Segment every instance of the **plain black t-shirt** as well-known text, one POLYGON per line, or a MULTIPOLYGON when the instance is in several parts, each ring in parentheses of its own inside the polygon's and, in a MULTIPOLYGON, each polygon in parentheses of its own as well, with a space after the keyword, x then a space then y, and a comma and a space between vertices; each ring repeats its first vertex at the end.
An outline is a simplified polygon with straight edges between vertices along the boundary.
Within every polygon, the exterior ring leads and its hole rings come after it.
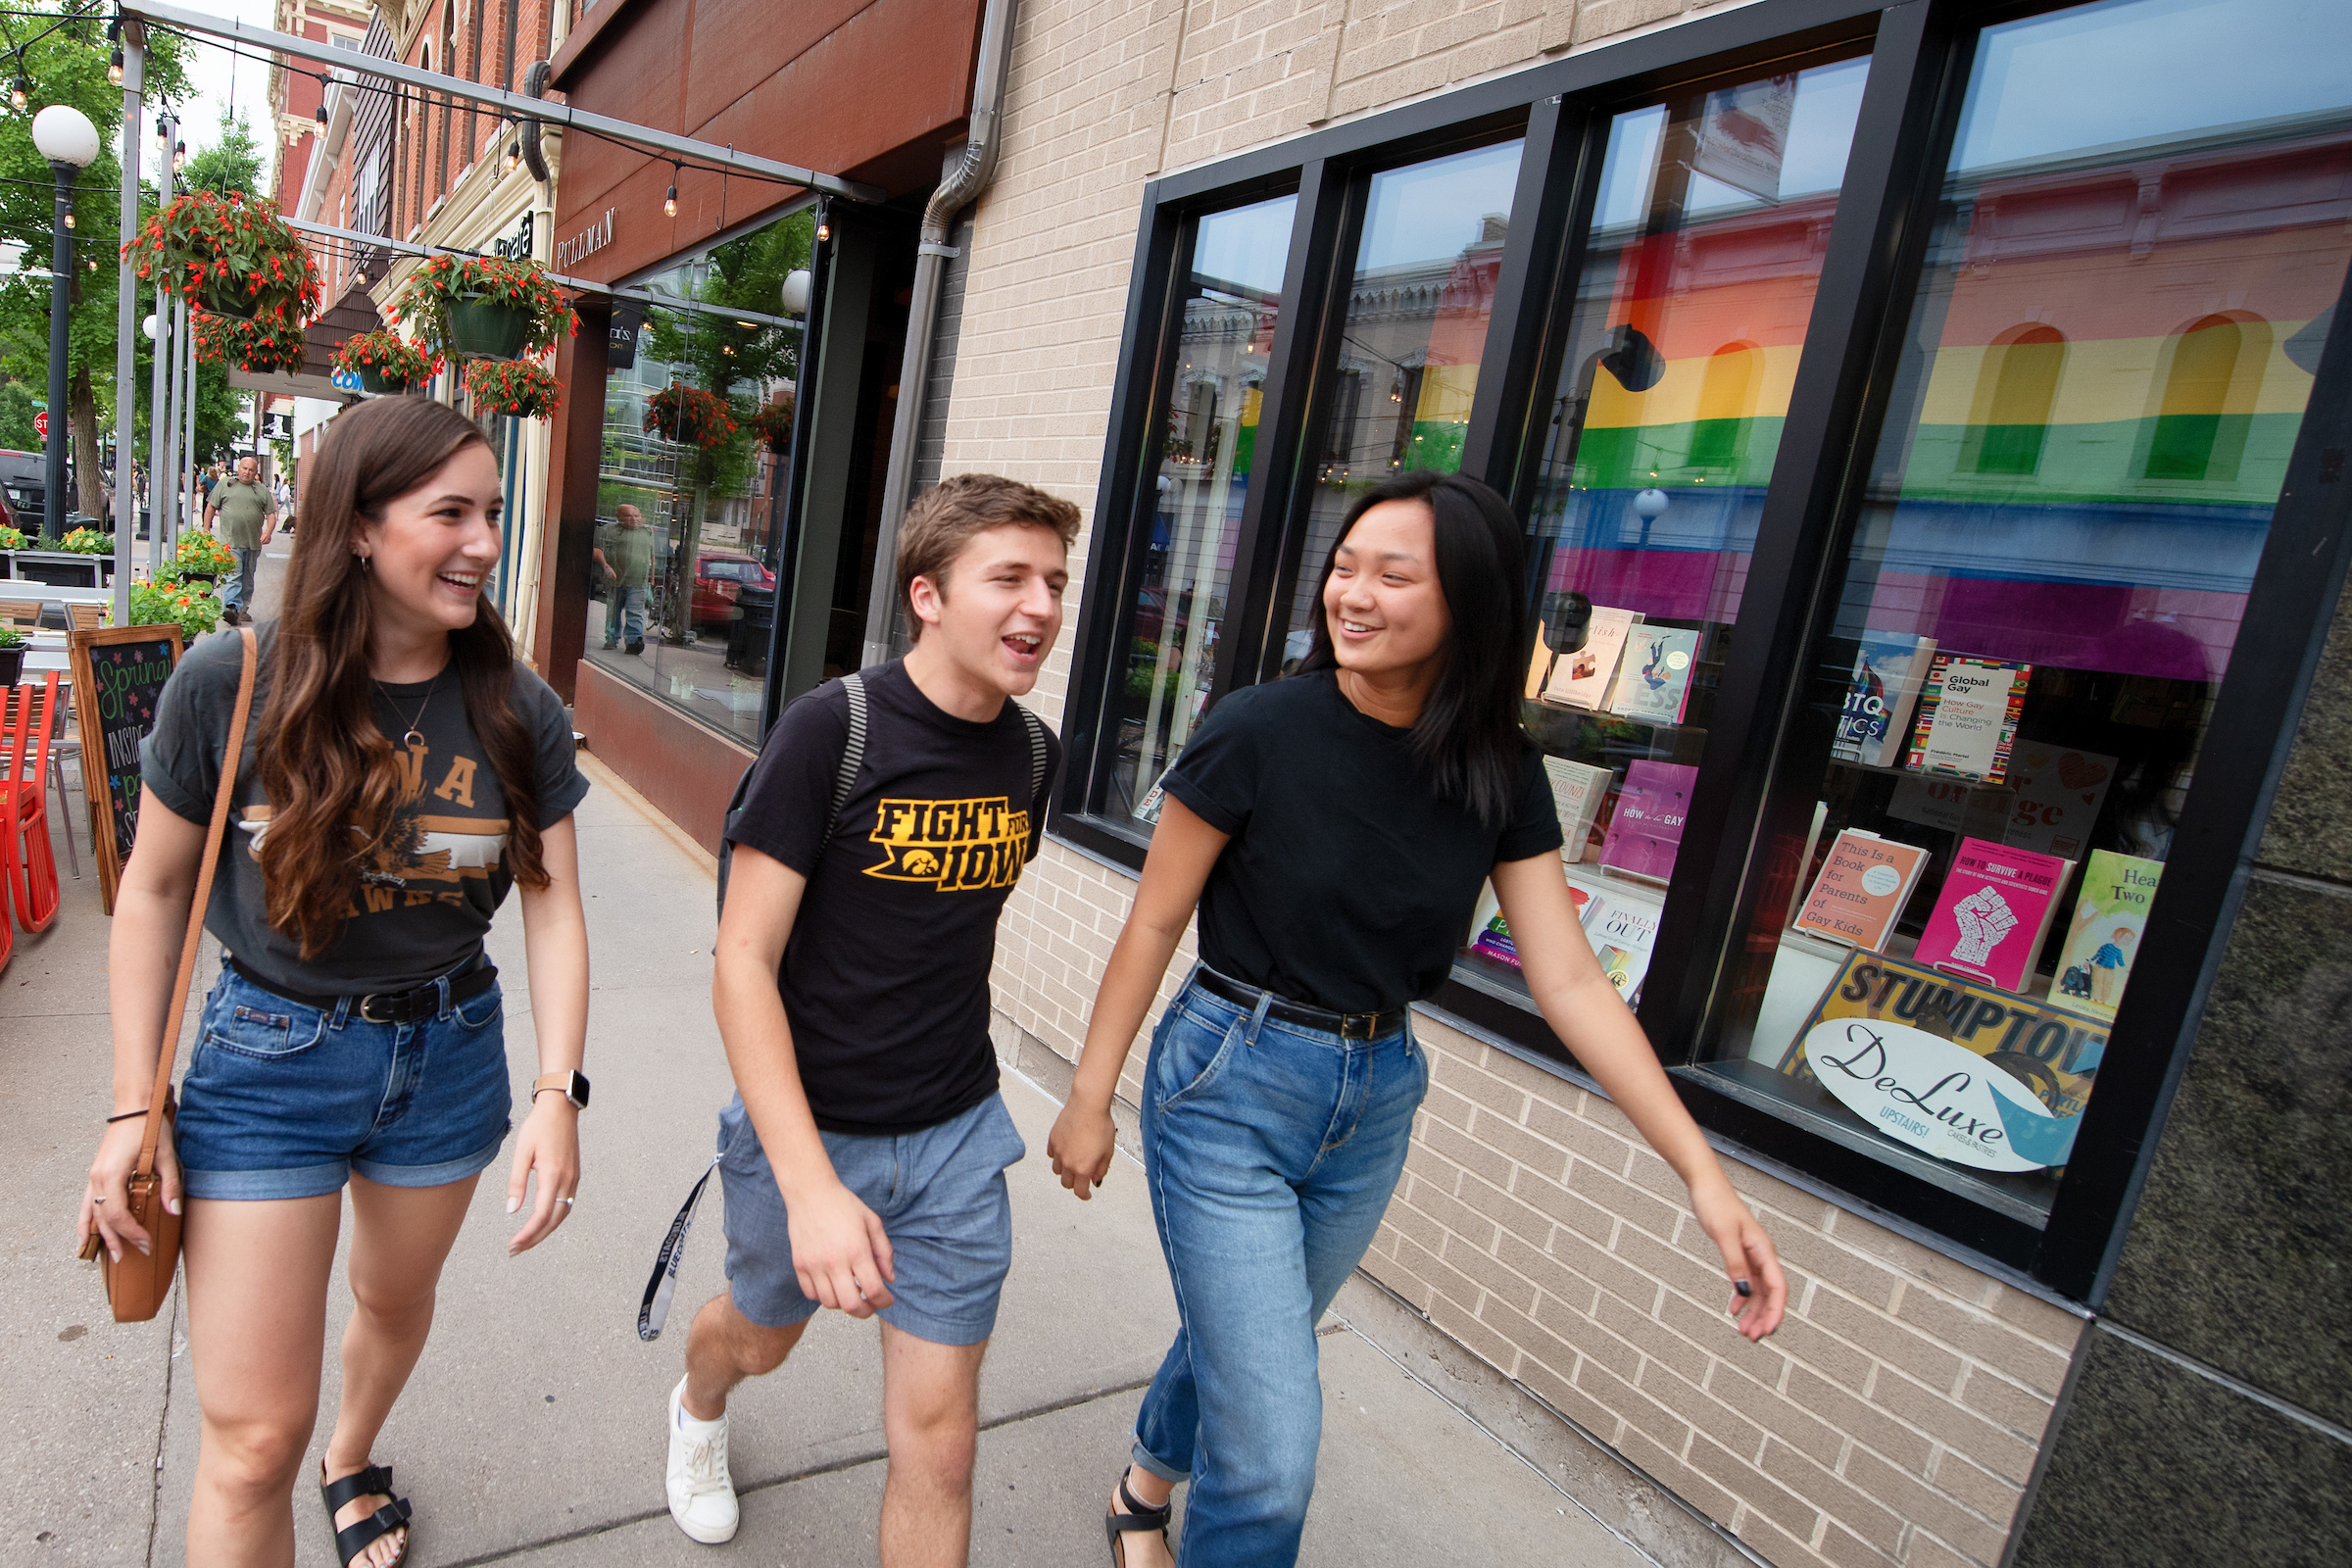
POLYGON ((1528 745, 1510 822, 1484 825, 1468 808, 1440 799, 1415 765, 1407 731, 1365 716, 1340 692, 1334 671, 1323 670, 1234 692, 1219 703, 1164 779, 1165 791, 1231 839, 1207 878, 1200 906, 1200 953, 1208 967, 1287 999, 1337 1011, 1382 1012, 1437 992, 1467 934, 1483 882, 1494 865, 1558 850, 1563 839, 1539 750, 1528 745))
MULTIPOLYGON (((929 702, 896 662, 864 673, 869 726, 862 762, 830 843, 817 856, 848 735, 849 698, 840 681, 827 682, 790 705, 763 746, 730 840, 764 853, 809 880, 784 954, 780 981, 801 1080, 820 1129, 873 1137, 911 1132, 952 1119, 995 1094, 999 1080, 989 1029, 990 981, 999 914, 1040 842, 1029 729, 1011 702, 985 724, 955 717, 929 702)), ((1059 743, 1047 731, 1049 790, 1059 761, 1059 743)))

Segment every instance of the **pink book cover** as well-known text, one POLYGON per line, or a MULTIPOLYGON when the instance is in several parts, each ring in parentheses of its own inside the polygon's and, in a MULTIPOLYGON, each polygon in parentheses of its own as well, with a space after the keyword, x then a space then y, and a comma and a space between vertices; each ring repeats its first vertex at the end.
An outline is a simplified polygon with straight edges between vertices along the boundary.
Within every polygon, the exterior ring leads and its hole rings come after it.
POLYGON ((1698 771, 1695 766, 1648 760, 1631 762, 1598 862, 1601 866, 1662 882, 1670 879, 1698 771))
POLYGON ((2041 940, 2071 864, 2066 859, 1971 838, 1963 838, 1918 945, 1915 959, 1919 964, 1984 981, 2013 993, 2025 990, 2041 940))

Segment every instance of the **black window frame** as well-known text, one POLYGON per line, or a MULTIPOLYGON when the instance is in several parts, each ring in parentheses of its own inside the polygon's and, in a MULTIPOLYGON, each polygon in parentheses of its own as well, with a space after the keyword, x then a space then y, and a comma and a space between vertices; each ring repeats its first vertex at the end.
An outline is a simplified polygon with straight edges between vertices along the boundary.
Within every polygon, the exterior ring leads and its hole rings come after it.
MULTIPOLYGON (((1112 671, 1150 540, 1147 450, 1161 418, 1166 350, 1182 318, 1176 277, 1196 216, 1296 190, 1283 306, 1262 394, 1256 477, 1246 501, 1212 702, 1274 673, 1334 381, 1327 342, 1342 314, 1364 189, 1374 172, 1519 133, 1527 140, 1461 470, 1487 479, 1526 514, 1566 303, 1564 282, 1578 276, 1611 114, 1661 89, 1865 40, 1873 60, 1778 454, 1685 842, 1718 847, 1678 862, 1639 1016, 1684 1101, 1719 1148, 1794 1176, 1838 1205, 1893 1223, 1924 1242, 2096 1308, 2101 1304, 2170 1101, 2190 1048, 2352 554, 2352 494, 2343 453, 2352 443, 2352 278, 2327 343, 2138 959, 2074 1154, 2043 1225, 2013 1217, 1759 1107, 1694 1072, 1730 945, 1751 924, 1771 839, 1805 833, 1812 793, 1772 789, 1802 700, 1825 593, 1849 541, 1981 28, 2069 8, 2079 0, 1762 0, 1165 177, 1146 185, 1065 712, 1068 773, 1048 821, 1049 836, 1095 858, 1140 872, 1149 831, 1089 812, 1115 759, 1112 671)), ((1535 1011, 1453 978, 1430 1005, 1581 1086, 1596 1089, 1535 1011)))

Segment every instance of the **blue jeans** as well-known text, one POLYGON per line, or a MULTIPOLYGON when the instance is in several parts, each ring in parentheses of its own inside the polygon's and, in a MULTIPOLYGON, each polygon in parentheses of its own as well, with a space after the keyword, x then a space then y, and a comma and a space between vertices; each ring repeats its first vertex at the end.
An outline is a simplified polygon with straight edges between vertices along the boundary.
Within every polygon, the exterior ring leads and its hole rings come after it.
POLYGON ((626 640, 633 645, 644 641, 645 615, 648 590, 644 587, 622 587, 615 585, 609 589, 610 597, 606 615, 604 649, 612 649, 617 646, 619 633, 625 629, 626 640))
POLYGON ((1155 1030, 1144 1080, 1142 1132, 1154 1217, 1173 1281, 1182 1326, 1138 1413, 1134 1460, 1167 1481, 1191 1480, 1178 1562, 1188 1568, 1274 1568, 1295 1563, 1313 1484, 1322 1414, 1315 1325, 1371 1242, 1402 1171, 1413 1119, 1429 1086, 1428 1062, 1405 1026, 1372 1042, 1266 1019, 1264 1006, 1242 1008, 1189 984, 1155 1030))
POLYGON ((231 547, 237 563, 236 571, 220 584, 220 597, 224 608, 250 610, 255 592, 255 578, 262 553, 261 548, 231 547))

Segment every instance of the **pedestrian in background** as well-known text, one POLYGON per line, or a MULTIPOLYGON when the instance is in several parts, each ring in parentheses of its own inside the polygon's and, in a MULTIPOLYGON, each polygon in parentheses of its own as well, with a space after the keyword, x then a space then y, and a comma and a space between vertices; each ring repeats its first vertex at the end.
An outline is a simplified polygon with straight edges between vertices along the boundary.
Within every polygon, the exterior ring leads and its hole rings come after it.
POLYGON ((169 680, 141 759, 146 808, 118 897, 109 956, 117 1111, 103 1137, 79 1219, 115 1254, 149 1242, 122 1207, 220 769, 236 768, 235 818, 204 922, 227 952, 157 1157, 166 1206, 184 1213, 185 1300, 201 1432, 185 1554, 191 1564, 289 1565, 295 1557, 290 1499, 318 1415, 326 1298, 347 1186, 355 1224, 347 1276, 357 1304, 342 1341, 342 1399, 318 1477, 342 1562, 387 1568, 407 1550, 410 1509, 369 1450, 426 1342, 440 1273, 481 1171, 497 1157, 512 1112, 498 973, 482 942, 510 887, 520 884, 540 1068, 510 1169, 508 1212, 537 1189, 509 1253, 535 1246, 567 1217, 576 1188, 588 973, 571 810, 586 791, 561 700, 514 658, 509 631, 479 586, 500 554, 498 467, 477 427, 443 404, 404 397, 373 402, 339 416, 317 461, 312 520, 290 562, 283 612, 265 631, 245 755, 223 758, 244 649, 241 635, 198 641, 169 680))
POLYGON ((605 611, 603 649, 613 650, 625 633, 627 654, 643 654, 646 607, 656 541, 638 507, 624 503, 616 507, 616 523, 601 530, 592 552, 597 564, 607 574, 611 594, 605 611))
POLYGON ((220 585, 224 619, 231 627, 249 621, 260 555, 274 533, 278 506, 272 489, 259 482, 257 460, 247 457, 238 460, 236 480, 216 484, 206 497, 204 526, 233 550, 238 564, 233 577, 220 585))
POLYGON ((1193 1568, 1281 1568, 1295 1562, 1313 1483, 1322 1410, 1314 1326, 1372 1240, 1400 1174, 1430 1071, 1406 1009, 1443 984, 1491 877, 1543 1017, 1680 1177, 1734 1284, 1739 1332, 1757 1341, 1779 1325, 1787 1291, 1770 1240, 1733 1189, 1582 933, 1560 864, 1561 832, 1540 753, 1519 731, 1520 683, 1528 638, 1521 531, 1505 501, 1476 480, 1418 471, 1377 485, 1348 511, 1324 572, 1313 644, 1297 676, 1236 691, 1219 704, 1163 779, 1165 798, 1132 910, 1107 963, 1070 1097, 1048 1142, 1054 1171, 1083 1200, 1108 1169, 1116 1140, 1109 1105, 1132 1042, 1197 906, 1201 961, 1154 1030, 1141 1097, 1147 1176, 1181 1316, 1178 1335, 1141 1406, 1129 1466, 1112 1493, 1106 1523, 1114 1557, 1130 1568, 1165 1563, 1171 1487, 1192 1480, 1178 1561, 1193 1568))

